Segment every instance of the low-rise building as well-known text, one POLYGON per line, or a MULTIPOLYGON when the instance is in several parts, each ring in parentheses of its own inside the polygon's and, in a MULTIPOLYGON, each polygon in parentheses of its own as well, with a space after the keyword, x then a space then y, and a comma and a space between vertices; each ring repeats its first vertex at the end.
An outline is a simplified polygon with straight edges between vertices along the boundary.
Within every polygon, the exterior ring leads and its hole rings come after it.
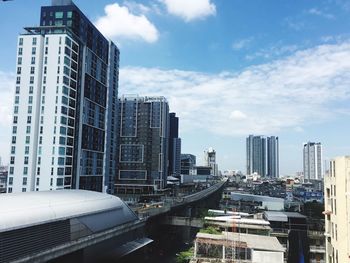
POLYGON ((194 257, 191 262, 201 263, 208 262, 215 262, 212 260, 222 260, 219 262, 231 262, 234 260, 239 260, 239 262, 252 263, 284 263, 284 254, 285 250, 276 237, 229 232, 223 232, 220 234, 210 234, 198 232, 196 238, 194 248, 194 257))

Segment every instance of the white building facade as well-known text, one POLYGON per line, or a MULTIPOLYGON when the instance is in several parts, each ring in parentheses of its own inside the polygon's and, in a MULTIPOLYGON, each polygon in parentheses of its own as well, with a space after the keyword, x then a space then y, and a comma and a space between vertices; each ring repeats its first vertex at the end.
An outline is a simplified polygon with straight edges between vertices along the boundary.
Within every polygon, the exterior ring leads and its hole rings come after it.
POLYGON ((113 134, 117 129, 117 107, 119 63, 119 50, 113 43, 106 40, 71 0, 58 1, 52 0, 52 6, 42 7, 40 27, 25 28, 26 32, 18 37, 17 70, 13 117, 12 135, 9 172, 7 188, 7 192, 19 192, 66 189, 83 189, 113 193, 116 170, 117 136, 113 134))
POLYGON ((322 147, 321 143, 310 142, 303 144, 303 160, 304 176, 304 180, 318 180, 323 179, 322 153, 322 147))

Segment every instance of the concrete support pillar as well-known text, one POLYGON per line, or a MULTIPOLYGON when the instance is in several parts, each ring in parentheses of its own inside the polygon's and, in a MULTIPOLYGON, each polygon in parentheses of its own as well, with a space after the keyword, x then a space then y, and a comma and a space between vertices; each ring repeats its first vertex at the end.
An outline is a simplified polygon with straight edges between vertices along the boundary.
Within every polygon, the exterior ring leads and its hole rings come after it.
POLYGON ((197 241, 195 241, 194 244, 194 257, 196 260, 197 254, 197 241))
POLYGON ((222 249, 222 262, 225 262, 225 256, 226 258, 225 253, 225 247, 223 244, 222 249))

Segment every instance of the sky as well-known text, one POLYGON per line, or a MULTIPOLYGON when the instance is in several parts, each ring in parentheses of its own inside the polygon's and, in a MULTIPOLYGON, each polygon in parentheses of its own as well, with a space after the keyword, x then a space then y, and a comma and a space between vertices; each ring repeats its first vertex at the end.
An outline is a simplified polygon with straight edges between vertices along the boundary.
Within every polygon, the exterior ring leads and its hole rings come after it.
MULTIPOLYGON (((120 1, 106 0, 92 1, 74 0, 76 4, 105 36, 117 44, 121 52, 119 94, 138 94, 142 96, 164 96, 168 99, 171 111, 176 112, 180 119, 180 135, 182 139, 182 152, 196 154, 198 163, 202 162, 204 150, 212 146, 216 151, 220 170, 237 169, 244 171, 246 166, 245 139, 249 134, 278 136, 280 144, 280 175, 292 175, 302 170, 302 145, 309 140, 323 143, 323 156, 325 160, 342 155, 350 155, 350 103, 350 0, 303 0, 293 1, 271 0, 152 0, 146 1, 128 0, 120 1)), ((35 1, 15 0, 0 3, 0 155, 5 164, 9 159, 12 105, 14 94, 16 51, 17 38, 25 26, 35 26, 39 24, 40 6, 50 5, 50 1, 35 1)))

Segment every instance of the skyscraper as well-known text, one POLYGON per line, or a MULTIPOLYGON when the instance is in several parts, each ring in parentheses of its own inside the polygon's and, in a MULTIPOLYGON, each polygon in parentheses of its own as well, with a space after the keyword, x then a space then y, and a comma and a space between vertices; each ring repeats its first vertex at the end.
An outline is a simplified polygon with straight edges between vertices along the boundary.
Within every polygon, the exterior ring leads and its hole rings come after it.
POLYGON ((247 170, 247 174, 251 174, 255 172, 262 176, 274 177, 279 177, 279 144, 278 137, 274 136, 267 137, 263 136, 259 136, 249 135, 246 140, 246 150, 247 170))
POLYGON ((323 179, 322 168, 322 147, 321 143, 310 142, 303 144, 303 162, 304 176, 304 180, 316 180, 323 179))
POLYGON ((181 154, 181 174, 188 175, 190 175, 193 170, 194 170, 196 163, 196 156, 191 154, 181 154))
POLYGON ((25 27, 25 33, 18 36, 17 73, 13 118, 12 139, 8 185, 8 192, 49 190, 78 188, 99 191, 113 192, 117 141, 115 134, 117 122, 119 55, 119 49, 101 34, 71 0, 53 0, 51 6, 41 7, 40 27, 25 27))
POLYGON ((120 99, 119 106, 119 113, 120 117, 119 126, 120 136, 118 140, 119 142, 118 176, 116 186, 116 190, 118 194, 152 193, 156 190, 162 189, 165 187, 167 175, 168 147, 169 140, 169 108, 168 103, 164 97, 140 97, 124 96, 120 99))
POLYGON ((178 135, 179 133, 179 119, 180 118, 176 117, 176 113, 170 113, 169 116, 170 129, 169 138, 169 151, 168 155, 169 161, 169 169, 168 174, 171 175, 180 176, 181 169, 180 165, 181 159, 180 161, 181 151, 181 140, 178 135))

